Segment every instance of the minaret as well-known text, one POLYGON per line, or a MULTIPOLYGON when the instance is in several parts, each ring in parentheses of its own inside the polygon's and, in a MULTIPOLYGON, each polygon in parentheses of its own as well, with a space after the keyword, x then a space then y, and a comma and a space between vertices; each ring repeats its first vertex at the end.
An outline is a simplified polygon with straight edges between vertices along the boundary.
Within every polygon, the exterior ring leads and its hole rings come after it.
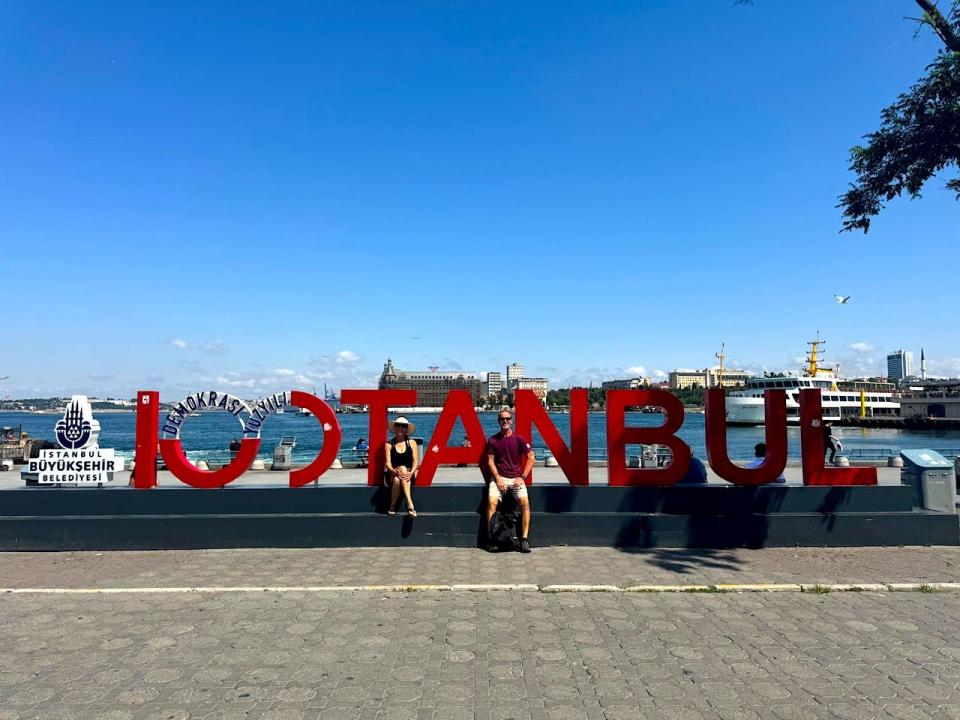
POLYGON ((925 359, 924 350, 925 349, 921 348, 921 378, 926 380, 926 366, 925 359))

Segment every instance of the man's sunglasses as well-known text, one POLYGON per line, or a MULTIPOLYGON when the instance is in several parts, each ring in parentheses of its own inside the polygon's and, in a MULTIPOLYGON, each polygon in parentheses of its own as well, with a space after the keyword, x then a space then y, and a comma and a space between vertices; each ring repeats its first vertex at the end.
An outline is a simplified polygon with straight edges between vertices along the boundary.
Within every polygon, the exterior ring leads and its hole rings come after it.
POLYGON ((499 419, 498 417, 498 422, 503 423, 512 421, 512 417, 500 417, 499 419))

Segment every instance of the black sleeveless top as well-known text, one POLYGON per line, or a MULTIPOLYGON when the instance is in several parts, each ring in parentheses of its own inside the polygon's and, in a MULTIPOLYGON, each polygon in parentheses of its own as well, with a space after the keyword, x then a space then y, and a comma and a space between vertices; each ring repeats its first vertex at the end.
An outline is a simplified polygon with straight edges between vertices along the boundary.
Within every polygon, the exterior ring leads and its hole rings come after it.
POLYGON ((397 442, 397 438, 391 440, 390 456, 391 466, 396 469, 401 466, 411 469, 413 462, 413 450, 411 446, 412 440, 406 439, 406 449, 402 452, 398 452, 396 448, 397 442))

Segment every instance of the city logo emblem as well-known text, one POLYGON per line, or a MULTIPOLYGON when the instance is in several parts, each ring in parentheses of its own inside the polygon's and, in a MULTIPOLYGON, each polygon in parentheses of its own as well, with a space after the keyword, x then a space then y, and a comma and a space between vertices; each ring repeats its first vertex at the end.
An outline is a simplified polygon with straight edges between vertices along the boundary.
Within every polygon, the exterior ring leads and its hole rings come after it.
POLYGON ((85 396, 73 396, 72 400, 65 410, 63 418, 55 424, 55 436, 58 443, 62 448, 72 450, 85 448, 90 443, 93 431, 92 407, 85 396))
POLYGON ((74 395, 65 410, 64 415, 55 425, 54 432, 59 448, 40 450, 39 457, 31 459, 28 464, 28 473, 36 475, 38 484, 101 485, 110 481, 114 473, 123 469, 123 459, 115 457, 115 449, 100 449, 99 444, 100 422, 93 418, 92 406, 85 395, 74 395))

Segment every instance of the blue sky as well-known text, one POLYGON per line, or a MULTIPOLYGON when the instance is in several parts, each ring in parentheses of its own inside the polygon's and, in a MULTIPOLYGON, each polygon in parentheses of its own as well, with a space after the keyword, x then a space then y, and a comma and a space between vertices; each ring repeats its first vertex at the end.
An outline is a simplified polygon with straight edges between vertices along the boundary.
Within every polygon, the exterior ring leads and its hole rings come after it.
POLYGON ((495 370, 514 360, 559 385, 710 364, 722 341, 733 365, 791 370, 818 329, 846 373, 880 371, 886 350, 925 348, 931 372, 960 375, 960 347, 954 321, 960 288, 936 269, 957 267, 959 206, 937 178, 919 202, 894 201, 867 236, 841 234, 836 199, 850 180, 847 149, 878 124, 879 111, 920 76, 939 45, 902 18, 917 11, 910 1, 788 3, 760 0, 745 8, 729 2, 434 3, 53 3, 7 2, 0 27, 0 241, 6 318, 0 355, 0 398, 81 392, 128 396, 148 386, 170 395, 210 387, 250 394, 315 385, 370 386, 388 355, 400 368, 495 370), (854 296, 847 307, 834 304, 834 292, 854 296))

